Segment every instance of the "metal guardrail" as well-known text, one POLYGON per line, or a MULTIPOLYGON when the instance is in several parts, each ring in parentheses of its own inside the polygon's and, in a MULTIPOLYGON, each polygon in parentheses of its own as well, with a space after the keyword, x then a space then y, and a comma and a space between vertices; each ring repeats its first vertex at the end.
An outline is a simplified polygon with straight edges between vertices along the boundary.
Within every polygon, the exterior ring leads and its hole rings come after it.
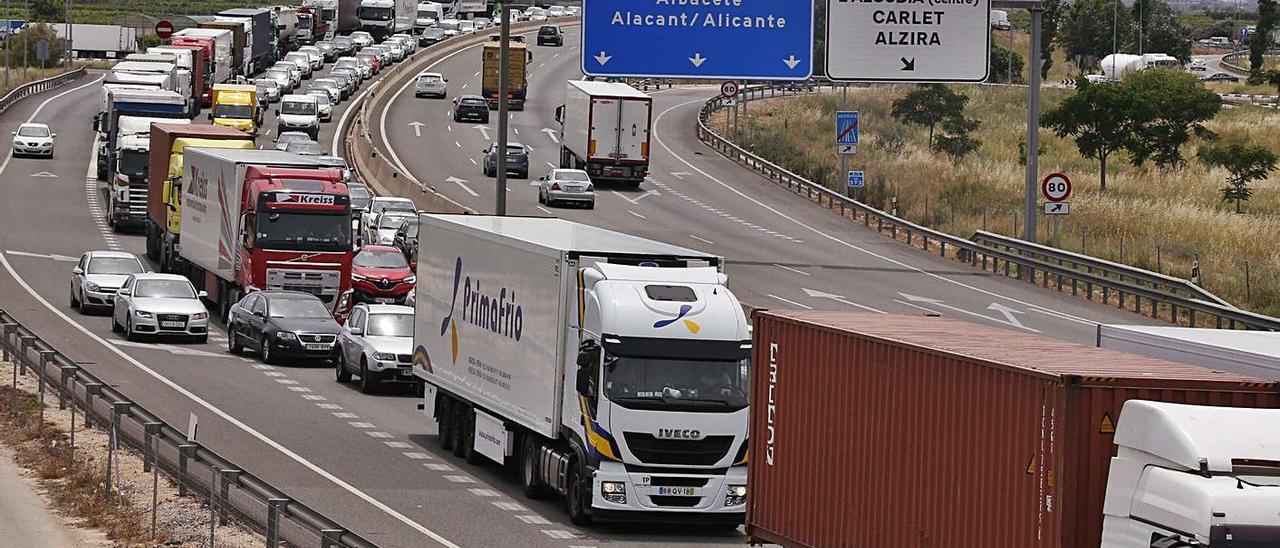
MULTIPOLYGON (((1128 272, 1122 277, 1117 270, 1105 270, 1107 261, 1093 258, 1087 266, 1083 256, 1073 264, 1066 255, 1052 257, 1036 253, 1034 248, 1015 248, 1009 241, 1003 246, 990 246, 916 224, 828 189, 742 148, 714 131, 707 124, 712 114, 724 106, 724 97, 717 96, 707 101, 700 110, 696 133, 700 140, 730 160, 750 168, 770 180, 855 222, 861 220, 868 229, 874 224, 878 232, 930 252, 982 267, 986 271, 1043 285, 1064 292, 1069 288, 1071 294, 1128 309, 1157 318, 1166 317, 1174 323, 1187 322, 1192 326, 1212 324, 1220 328, 1239 328, 1280 331, 1280 319, 1241 310, 1227 305, 1215 297, 1207 300, 1204 294, 1185 296, 1170 291, 1171 281, 1165 280, 1163 287, 1149 285, 1154 279, 1143 278, 1130 267, 1110 263, 1128 272)), ((739 94, 748 100, 805 94, 814 89, 806 83, 746 87, 739 94)))
POLYGON ((375 544, 364 539, 207 448, 194 441, 108 384, 103 382, 57 350, 19 322, 12 314, 0 307, 0 344, 6 361, 14 363, 16 377, 18 367, 35 372, 39 379, 42 403, 47 388, 58 396, 60 405, 70 405, 84 411, 86 424, 114 426, 117 440, 141 452, 147 469, 154 464, 176 480, 180 494, 191 488, 206 498, 213 497, 219 506, 265 535, 270 548, 283 540, 294 546, 318 546, 322 548, 376 548, 375 544))
POLYGON ((83 75, 86 70, 82 67, 57 75, 25 84, 14 89, 0 98, 0 113, 5 111, 16 102, 28 96, 60 86, 83 75))
MULTIPOLYGON (((1238 50, 1227 54, 1222 57, 1221 63, 1226 67, 1238 73, 1245 74, 1249 74, 1251 71, 1247 65, 1238 64, 1239 61, 1244 60, 1247 62, 1250 54, 1250 50, 1238 50)), ((1280 52, 1273 50, 1264 53, 1264 57, 1280 57, 1280 52)))

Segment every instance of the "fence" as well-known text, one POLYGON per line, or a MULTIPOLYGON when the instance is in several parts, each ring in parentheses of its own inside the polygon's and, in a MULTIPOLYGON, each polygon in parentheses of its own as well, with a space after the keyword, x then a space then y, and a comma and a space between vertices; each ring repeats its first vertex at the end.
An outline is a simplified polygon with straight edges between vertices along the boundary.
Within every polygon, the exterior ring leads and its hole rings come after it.
POLYGON ((58 75, 21 85, 0 98, 0 113, 5 111, 16 102, 28 96, 55 88, 82 76, 85 72, 83 67, 81 67, 58 75))
MULTIPOLYGON (((1237 309, 1206 292, 1188 293, 1192 290, 1167 279, 1157 282, 1139 269, 1076 254, 1048 255, 1036 244, 1010 239, 1002 239, 999 245, 985 245, 995 240, 967 240, 920 225, 860 202, 815 183, 744 149, 712 130, 707 124, 712 115, 725 106, 723 97, 717 96, 707 101, 700 110, 697 135, 700 140, 730 160, 752 169, 775 183, 869 228, 874 224, 876 231, 927 251, 982 267, 985 271, 1021 279, 1092 300, 1097 299, 1104 303, 1178 323, 1185 322, 1194 327, 1212 324, 1220 328, 1280 330, 1280 319, 1237 309)), ((740 91, 740 98, 751 100, 809 93, 813 89, 802 85, 786 84, 747 87, 740 91)))
MULTIPOLYGON (((1221 63, 1224 67, 1241 74, 1249 74, 1251 71, 1249 67, 1249 62, 1250 50, 1235 51, 1223 56, 1221 63)), ((1273 50, 1266 53, 1263 57, 1268 57, 1273 58, 1280 57, 1280 53, 1273 50)))
MULTIPOLYGON (((218 524, 224 524, 233 516, 265 536, 267 547, 277 547, 281 541, 297 546, 372 548, 376 546, 193 440, 82 368, 21 324, 7 311, 0 309, 0 347, 5 361, 12 363, 15 394, 19 372, 34 372, 38 379, 41 425, 44 421, 46 392, 51 392, 59 398, 59 408, 71 407, 73 455, 75 411, 80 410, 86 426, 95 424, 109 430, 116 441, 142 453, 145 471, 153 472, 157 481, 162 472, 177 485, 180 494, 195 494, 207 500, 211 516, 211 538, 218 524)), ((154 519, 156 509, 154 502, 151 511, 154 519)))

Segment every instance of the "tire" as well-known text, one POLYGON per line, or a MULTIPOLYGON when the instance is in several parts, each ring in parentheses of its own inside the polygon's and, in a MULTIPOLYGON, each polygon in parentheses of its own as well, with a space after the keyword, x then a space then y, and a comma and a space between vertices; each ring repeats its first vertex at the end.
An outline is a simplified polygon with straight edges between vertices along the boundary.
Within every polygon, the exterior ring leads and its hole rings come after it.
POLYGON ((83 314, 83 310, 81 306, 81 302, 77 299, 73 288, 69 290, 69 304, 72 309, 80 309, 83 314))
POLYGON ((260 353, 261 361, 266 364, 272 364, 276 361, 271 353, 268 339, 265 335, 260 342, 260 353))
POLYGON ((442 395, 440 403, 437 407, 436 414, 438 429, 438 441, 442 450, 447 451, 451 451, 453 446, 453 415, 451 401, 448 397, 442 395))
POLYGON ((122 327, 117 321, 115 317, 114 311, 113 309, 111 316, 111 331, 114 333, 118 333, 122 331, 122 327))
POLYGON ((571 521, 574 525, 583 526, 591 525, 593 521, 584 504, 581 471, 577 461, 570 462, 567 494, 565 498, 567 511, 571 521))
POLYGON ((337 357, 335 360, 335 380, 339 383, 347 383, 351 381, 351 373, 347 370, 345 360, 345 354, 340 348, 337 357))
POLYGON ((537 479, 537 462, 540 445, 531 434, 524 434, 522 438, 522 444, 520 450, 520 459, 518 473, 523 492, 527 498, 536 500, 546 497, 547 489, 537 479))
POLYGON ((364 394, 370 394, 376 391, 379 383, 368 370, 367 364, 362 357, 360 369, 360 392, 364 394))
POLYGON ((234 325, 229 325, 227 330, 228 348, 229 353, 233 355, 238 355, 243 352, 244 348, 238 341, 238 335, 236 332, 234 325))
POLYGON ((208 343, 208 335, 206 334, 204 335, 198 335, 194 337, 194 342, 202 345, 208 343))
POLYGON ((158 261, 160 257, 160 240, 158 235, 149 222, 146 231, 146 256, 153 261, 158 261))
POLYGON ((468 439, 469 435, 467 422, 465 417, 468 410, 467 406, 460 404, 453 405, 453 425, 452 430, 454 442, 453 443, 453 454, 457 457, 461 458, 465 457, 469 449, 468 439))
POLYGON ((134 331, 132 321, 131 319, 127 319, 124 328, 124 335, 126 340, 131 341, 136 341, 138 337, 134 331))

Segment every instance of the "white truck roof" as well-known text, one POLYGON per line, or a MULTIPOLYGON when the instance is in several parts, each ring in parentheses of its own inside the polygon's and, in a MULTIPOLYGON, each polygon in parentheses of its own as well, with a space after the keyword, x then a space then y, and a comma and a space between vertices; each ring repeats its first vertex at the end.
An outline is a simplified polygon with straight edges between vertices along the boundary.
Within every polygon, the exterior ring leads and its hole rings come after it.
POLYGON ((1122 325, 1100 325, 1098 331, 1098 346, 1208 368, 1264 378, 1270 380, 1280 380, 1280 332, 1192 328, 1165 326, 1122 325))
POLYGON ((114 101, 121 102, 142 102, 159 103, 166 102, 172 104, 184 104, 187 99, 177 92, 165 90, 109 90, 114 101))
POLYGON ((1130 399, 1124 404, 1115 436, 1116 445, 1142 451, 1175 463, 1189 470, 1200 470, 1202 460, 1210 472, 1231 472, 1234 458, 1278 462, 1280 456, 1280 409, 1236 408, 1179 404, 1130 399))
POLYGON ((662 255, 685 257, 701 257, 718 260, 717 256, 627 234, 556 218, 508 217, 470 215, 442 215, 426 214, 423 218, 435 218, 452 224, 461 225, 492 234, 498 238, 522 241, 532 246, 549 250, 607 254, 662 255))
POLYGON ((581 90, 585 93, 592 96, 622 97, 625 98, 650 98, 648 95, 624 83, 609 82, 601 81, 569 81, 568 84, 581 90))

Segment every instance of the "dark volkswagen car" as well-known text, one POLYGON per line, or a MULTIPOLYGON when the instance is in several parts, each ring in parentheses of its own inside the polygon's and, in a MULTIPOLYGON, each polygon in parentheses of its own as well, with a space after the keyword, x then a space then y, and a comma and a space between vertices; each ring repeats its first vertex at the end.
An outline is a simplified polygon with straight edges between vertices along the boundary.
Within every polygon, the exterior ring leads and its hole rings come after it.
POLYGON ((330 311, 318 297, 307 293, 288 291, 270 290, 250 294, 231 307, 228 322, 228 349, 233 354, 239 354, 245 348, 257 349, 264 363, 273 363, 282 358, 313 358, 327 363, 333 356, 335 344, 340 328, 330 311))
POLYGON ((486 124, 489 122, 489 108, 485 99, 477 95, 463 95, 455 99, 454 120, 456 122, 474 121, 486 124))
POLYGON ((537 38, 537 45, 542 46, 563 46, 563 35, 559 27, 549 25, 540 27, 537 38))

